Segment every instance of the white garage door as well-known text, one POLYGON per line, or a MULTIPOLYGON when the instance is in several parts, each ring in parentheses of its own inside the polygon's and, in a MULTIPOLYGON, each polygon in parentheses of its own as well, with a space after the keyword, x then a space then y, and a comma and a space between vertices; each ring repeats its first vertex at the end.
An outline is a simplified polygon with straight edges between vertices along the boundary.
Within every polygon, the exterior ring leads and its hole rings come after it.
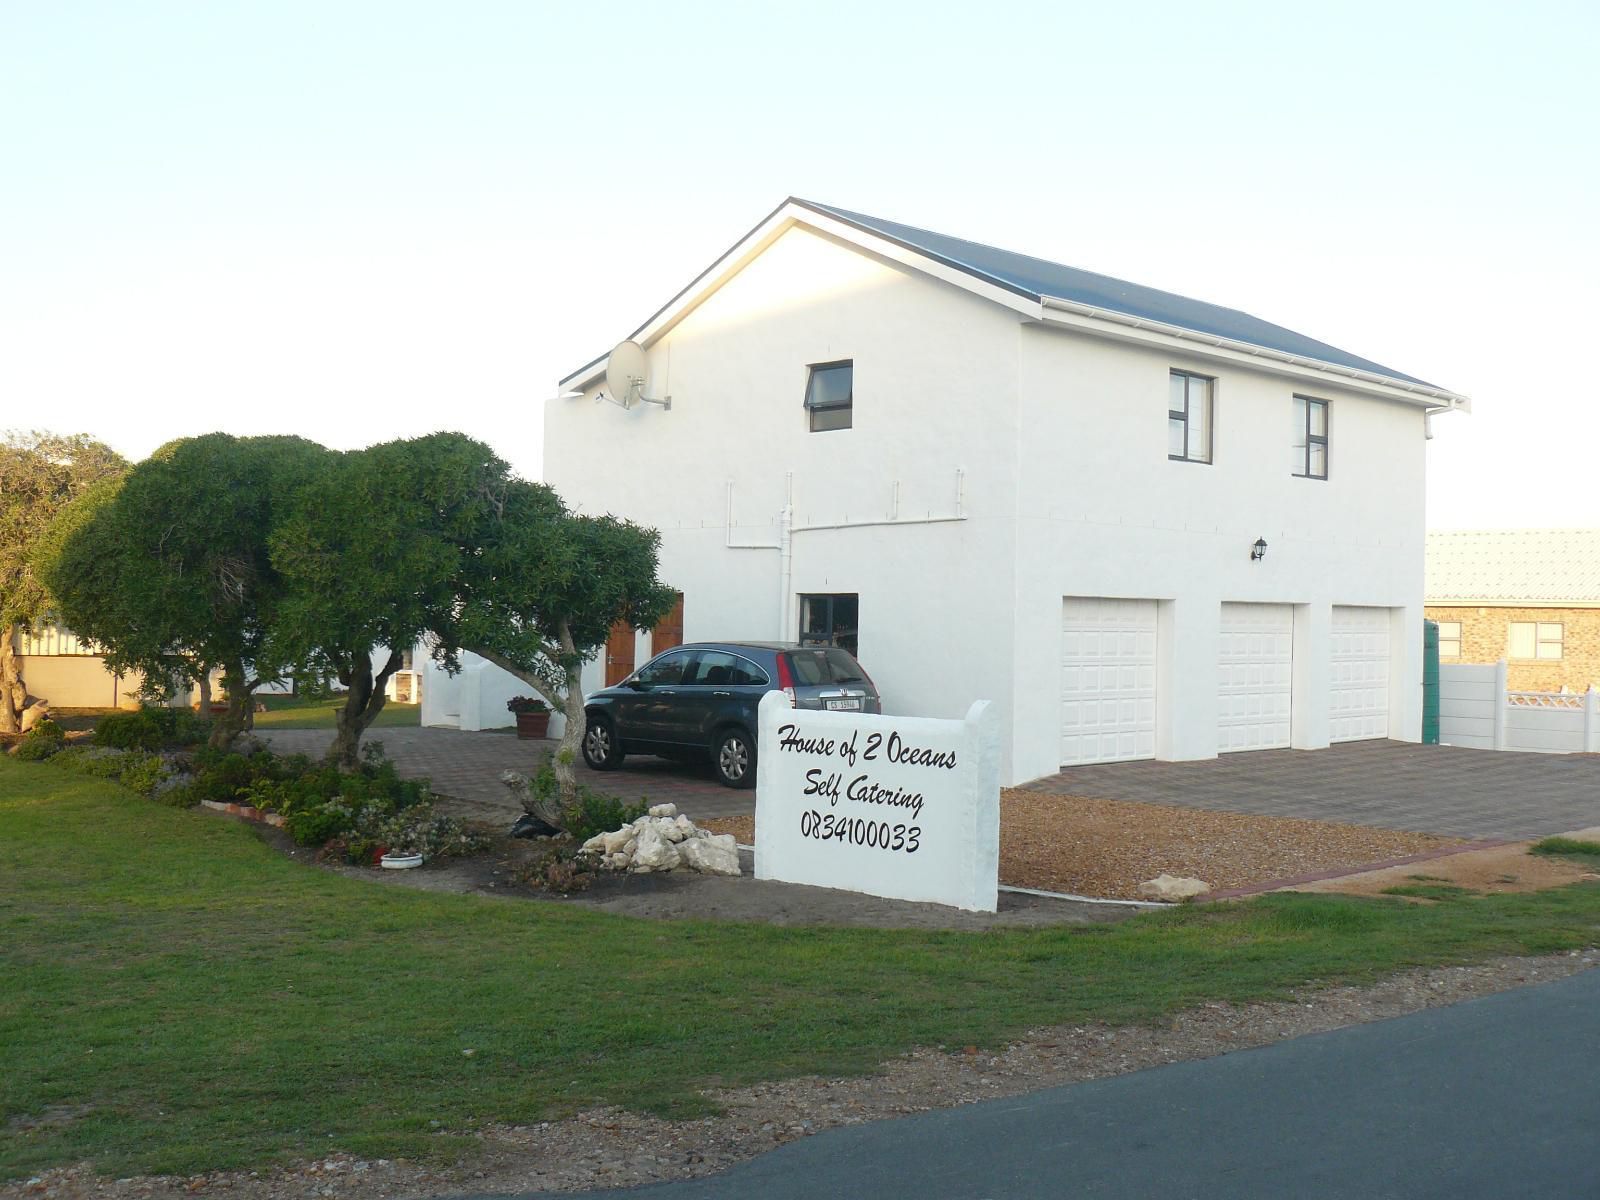
POLYGON ((1063 765, 1152 758, 1155 752, 1156 694, 1156 602, 1149 600, 1068 597, 1064 599, 1062 649, 1062 726, 1061 761, 1063 765))
POLYGON ((1290 746, 1293 620, 1291 606, 1224 602, 1222 606, 1219 672, 1219 753, 1290 746))
POLYGON ((1331 638, 1331 691, 1329 703, 1330 741, 1339 742, 1388 737, 1390 656, 1390 610, 1384 608, 1335 606, 1332 611, 1331 638))

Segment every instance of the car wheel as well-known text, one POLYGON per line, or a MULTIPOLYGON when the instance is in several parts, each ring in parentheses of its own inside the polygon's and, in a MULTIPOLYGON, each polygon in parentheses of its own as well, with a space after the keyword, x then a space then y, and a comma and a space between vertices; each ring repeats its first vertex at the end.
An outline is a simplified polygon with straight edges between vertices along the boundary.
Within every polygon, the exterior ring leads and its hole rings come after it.
POLYGON ((714 768, 720 783, 732 788, 745 789, 754 787, 756 780, 756 751, 754 743, 744 731, 737 729, 730 729, 722 732, 714 742, 712 754, 714 768))
POLYGON ((620 765, 624 756, 613 722, 604 717, 592 716, 588 719, 583 742, 583 755, 586 763, 593 769, 599 771, 615 770, 620 765))

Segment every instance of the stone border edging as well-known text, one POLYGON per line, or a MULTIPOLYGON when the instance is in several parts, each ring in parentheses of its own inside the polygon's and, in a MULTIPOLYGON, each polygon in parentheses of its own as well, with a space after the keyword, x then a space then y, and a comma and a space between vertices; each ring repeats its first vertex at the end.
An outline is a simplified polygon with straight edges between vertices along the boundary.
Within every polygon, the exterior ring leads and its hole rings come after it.
POLYGON ((238 816, 244 819, 280 828, 285 827, 285 818, 279 813, 261 810, 253 806, 207 800, 201 800, 199 806, 212 810, 238 816))

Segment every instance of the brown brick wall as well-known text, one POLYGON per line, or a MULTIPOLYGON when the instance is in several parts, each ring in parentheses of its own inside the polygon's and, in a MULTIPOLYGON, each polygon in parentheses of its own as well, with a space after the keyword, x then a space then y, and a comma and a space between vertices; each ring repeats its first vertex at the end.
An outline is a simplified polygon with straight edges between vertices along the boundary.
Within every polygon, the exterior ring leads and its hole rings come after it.
POLYGON ((1504 657, 1508 660, 1508 685, 1512 691, 1560 691, 1563 687, 1581 693, 1592 684, 1600 688, 1600 609, 1568 608, 1447 607, 1427 605, 1424 612, 1428 620, 1459 621, 1462 627, 1461 657, 1457 659, 1441 657, 1441 663, 1493 663, 1504 657), (1560 623, 1563 627, 1562 660, 1517 660, 1509 657, 1509 624, 1514 621, 1560 623))

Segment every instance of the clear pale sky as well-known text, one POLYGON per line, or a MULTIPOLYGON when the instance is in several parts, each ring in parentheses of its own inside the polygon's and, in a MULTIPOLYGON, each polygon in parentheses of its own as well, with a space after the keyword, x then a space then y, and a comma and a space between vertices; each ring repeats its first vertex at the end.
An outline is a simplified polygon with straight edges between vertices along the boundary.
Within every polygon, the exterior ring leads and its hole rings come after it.
POLYGON ((1244 309, 1474 398, 1474 415, 1440 419, 1429 452, 1430 523, 1436 527, 1600 524, 1593 321, 1600 307, 1599 5, 1591 3, 1093 4, 602 4, 338 2, 89 3, 0 0, 0 427, 91 431, 135 458, 171 437, 209 431, 298 433, 341 448, 449 427, 484 437, 529 476, 540 471, 540 410, 558 378, 618 341, 789 193, 931 228, 1244 309))

